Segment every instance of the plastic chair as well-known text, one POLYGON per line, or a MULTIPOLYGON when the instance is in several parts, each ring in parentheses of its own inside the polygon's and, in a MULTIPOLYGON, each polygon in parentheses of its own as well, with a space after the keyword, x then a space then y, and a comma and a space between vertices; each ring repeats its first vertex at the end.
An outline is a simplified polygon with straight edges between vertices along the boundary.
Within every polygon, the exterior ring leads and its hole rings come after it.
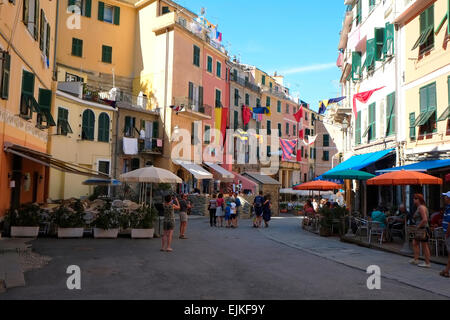
POLYGON ((354 222, 355 222, 357 226, 356 235, 359 235, 360 238, 362 238, 362 231, 364 231, 365 229, 366 235, 367 238, 369 235, 369 221, 364 219, 358 218, 354 218, 354 222))
POLYGON ((432 234, 432 236, 430 240, 429 239, 430 246, 434 248, 436 256, 439 257, 439 249, 442 249, 442 255, 446 254, 445 253, 445 235, 444 231, 442 227, 438 228, 435 228, 432 234))
POLYGON ((379 244, 382 245, 383 237, 385 232, 384 228, 381 227, 381 223, 380 222, 370 221, 369 224, 369 245, 370 245, 372 240, 372 236, 378 236, 380 240, 379 239, 379 244))

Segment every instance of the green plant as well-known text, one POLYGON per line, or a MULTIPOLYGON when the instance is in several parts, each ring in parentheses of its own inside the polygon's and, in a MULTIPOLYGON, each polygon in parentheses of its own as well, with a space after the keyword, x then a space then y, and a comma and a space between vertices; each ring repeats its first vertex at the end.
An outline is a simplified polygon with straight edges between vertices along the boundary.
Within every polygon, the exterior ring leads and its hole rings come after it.
POLYGON ((280 203, 280 209, 283 210, 287 210, 288 208, 288 204, 284 202, 282 203, 280 203))
MULTIPOLYGON (((336 207, 331 209, 331 208, 324 207, 319 210, 319 214, 321 215, 320 223, 320 227, 326 230, 326 234, 327 233, 331 234, 332 227, 336 220, 342 221, 341 220, 347 213, 346 209, 338 206, 336 207)), ((341 223, 339 223, 339 232, 341 233, 343 232, 341 223)))
POLYGON ((55 210, 53 216, 53 221, 58 227, 63 228, 80 228, 84 227, 85 223, 84 218, 84 212, 83 208, 78 206, 79 205, 74 205, 75 209, 62 205, 55 210))
POLYGON ((153 229, 154 225, 154 221, 157 219, 158 215, 158 211, 154 207, 146 206, 145 205, 139 209, 131 214, 130 219, 130 224, 133 229, 153 229))
POLYGON ((35 204, 24 204, 19 209, 15 209, 8 212, 6 219, 6 223, 11 226, 34 227, 39 226, 42 219, 41 210, 39 206, 35 204))
POLYGON ((97 228, 106 230, 119 228, 120 226, 120 213, 119 211, 112 208, 111 201, 106 201, 105 205, 101 208, 100 207, 99 212, 96 217, 93 223, 93 226, 97 228))

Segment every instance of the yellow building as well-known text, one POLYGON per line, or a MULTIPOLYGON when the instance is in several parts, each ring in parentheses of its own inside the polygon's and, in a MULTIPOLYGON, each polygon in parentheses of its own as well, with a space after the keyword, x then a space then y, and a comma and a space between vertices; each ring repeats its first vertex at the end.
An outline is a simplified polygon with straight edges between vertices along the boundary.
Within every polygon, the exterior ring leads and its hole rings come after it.
POLYGON ((26 0, 24 1, 4 1, 0 7, 0 144, 0 220, 9 208, 18 206, 23 203, 32 202, 44 202, 48 186, 47 165, 48 158, 46 154, 48 137, 47 128, 55 124, 49 112, 51 107, 52 74, 54 57, 56 1, 26 0), (35 158, 39 156, 40 162, 35 158))

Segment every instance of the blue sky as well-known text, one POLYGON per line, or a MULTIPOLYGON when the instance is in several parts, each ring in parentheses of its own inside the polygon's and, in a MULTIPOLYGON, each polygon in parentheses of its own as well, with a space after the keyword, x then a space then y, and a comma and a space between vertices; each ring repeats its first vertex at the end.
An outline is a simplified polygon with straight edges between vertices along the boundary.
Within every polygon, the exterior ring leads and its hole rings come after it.
POLYGON ((299 95, 301 99, 309 103, 313 109, 317 110, 319 100, 332 98, 339 95, 339 83, 340 73, 336 65, 338 53, 337 49, 345 8, 343 0, 308 1, 304 0, 286 0, 281 2, 265 0, 174 0, 199 15, 201 7, 205 7, 207 11, 206 18, 211 22, 219 25, 219 31, 223 33, 223 42, 231 54, 240 57, 241 62, 254 65, 269 73, 276 71, 280 74, 285 75, 285 83, 290 89, 293 96, 299 95))

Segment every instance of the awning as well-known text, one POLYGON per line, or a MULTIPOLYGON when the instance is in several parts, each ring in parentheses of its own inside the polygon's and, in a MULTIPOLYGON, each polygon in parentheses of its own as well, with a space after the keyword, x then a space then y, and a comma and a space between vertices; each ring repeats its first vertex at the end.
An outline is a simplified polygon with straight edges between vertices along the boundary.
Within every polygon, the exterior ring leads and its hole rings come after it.
POLYGON ((181 166, 189 172, 198 180, 213 179, 213 175, 200 166, 189 161, 177 160, 172 161, 176 164, 181 166))
MULTIPOLYGON (((380 160, 388 155, 396 149, 389 149, 381 151, 378 152, 365 154, 354 156, 349 159, 338 165, 334 168, 324 174, 329 174, 340 171, 352 169, 353 170, 359 170, 364 168, 380 160)), ((324 179, 321 175, 315 180, 320 180, 324 179)))
POLYGON ((432 110, 430 111, 422 112, 418 117, 415 122, 414 125, 414 127, 421 126, 427 123, 427 122, 434 113, 437 110, 432 110))
POLYGON ((17 155, 40 164, 49 167, 65 172, 80 175, 91 177, 106 178, 110 177, 106 174, 91 170, 87 168, 74 164, 53 158, 51 155, 44 153, 39 152, 25 147, 13 144, 9 142, 4 142, 4 151, 10 153, 17 155))
POLYGON ((449 105, 442 115, 439 117, 438 122, 443 121, 450 119, 450 105, 449 105))
POLYGON ((413 164, 400 167, 378 170, 377 173, 386 173, 390 172, 403 170, 408 171, 412 171, 425 172, 437 169, 448 167, 450 167, 450 159, 446 159, 444 160, 438 160, 424 161, 413 164))
POLYGON ((222 179, 227 180, 231 180, 230 183, 235 178, 234 174, 230 172, 221 166, 217 164, 208 162, 205 162, 206 165, 221 175, 222 179))

